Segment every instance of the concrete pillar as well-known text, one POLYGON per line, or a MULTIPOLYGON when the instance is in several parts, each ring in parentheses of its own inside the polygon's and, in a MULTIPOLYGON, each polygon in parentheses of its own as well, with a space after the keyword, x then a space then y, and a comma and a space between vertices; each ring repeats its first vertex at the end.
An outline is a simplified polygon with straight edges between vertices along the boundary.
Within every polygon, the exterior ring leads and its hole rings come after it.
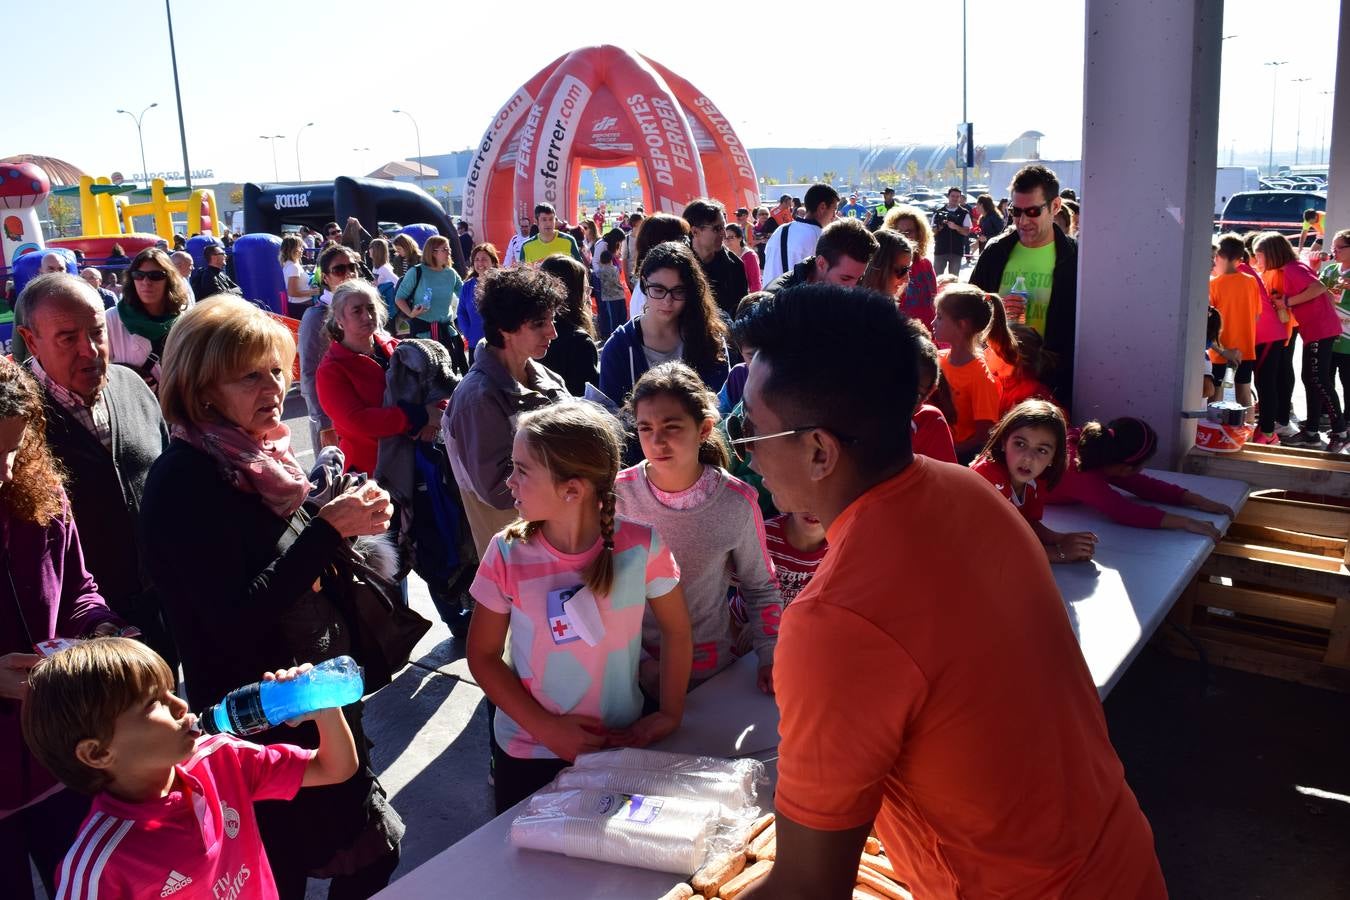
POLYGON ((1173 467, 1194 442, 1195 423, 1179 417, 1180 410, 1197 407, 1200 397, 1216 164, 1223 0, 1087 0, 1084 93, 1083 194, 1086 221, 1080 244, 1074 422, 1131 415, 1145 419, 1158 431, 1160 443, 1154 466, 1173 467))
POLYGON ((1328 238, 1323 247, 1330 252, 1330 235, 1339 229, 1350 228, 1350 0, 1342 0, 1341 5, 1333 102, 1333 114, 1330 143, 1327 218, 1328 238))

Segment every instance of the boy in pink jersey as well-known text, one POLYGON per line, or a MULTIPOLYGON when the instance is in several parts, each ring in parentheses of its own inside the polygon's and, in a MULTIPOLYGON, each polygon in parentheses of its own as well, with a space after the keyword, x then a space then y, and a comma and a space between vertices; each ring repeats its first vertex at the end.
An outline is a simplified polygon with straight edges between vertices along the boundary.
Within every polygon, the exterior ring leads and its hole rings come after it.
MULTIPOLYGON (((146 646, 128 639, 112 638, 84 642, 41 661, 31 672, 23 723, 25 738, 40 761, 71 788, 95 795, 90 812, 57 873, 57 899, 166 897, 232 900, 243 897, 276 898, 277 891, 254 817, 254 800, 290 800, 301 787, 340 783, 358 770, 353 737, 339 708, 313 713, 322 743, 317 751, 281 744, 260 746, 223 734, 202 738, 184 701, 173 695, 174 677, 163 660, 146 646)), ((264 679, 290 680, 308 666, 263 675, 264 679)))

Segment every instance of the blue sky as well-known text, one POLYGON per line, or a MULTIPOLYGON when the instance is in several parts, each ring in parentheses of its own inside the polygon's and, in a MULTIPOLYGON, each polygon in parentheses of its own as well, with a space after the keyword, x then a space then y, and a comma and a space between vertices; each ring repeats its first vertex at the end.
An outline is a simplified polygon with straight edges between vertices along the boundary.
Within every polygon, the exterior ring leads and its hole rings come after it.
MULTIPOLYGON (((677 15, 654 3, 598 5, 514 0, 509 3, 426 2, 398 4, 172 0, 191 168, 213 170, 217 180, 273 180, 272 144, 259 135, 285 135, 275 142, 279 176, 289 182, 297 173, 295 134, 307 122, 299 147, 305 179, 364 173, 387 161, 416 154, 412 124, 394 106, 416 115, 424 154, 474 146, 493 114, 512 90, 561 53, 586 44, 612 43, 633 47, 685 76, 718 103, 750 147, 947 141, 961 117, 960 3, 854 0, 833 20, 815 3, 686 0, 677 15)), ((136 128, 117 108, 137 111, 157 101, 143 119, 146 159, 151 172, 182 168, 163 0, 59 0, 53 5, 6 0, 4 57, 10 78, 0 156, 26 152, 60 157, 94 174, 140 171, 136 128)), ((979 140, 1004 143, 1028 128, 1045 132, 1044 156, 1073 159, 1081 148, 1082 0, 969 0, 970 114, 979 140), (1062 79, 1060 91, 1007 89, 1009 77, 1037 84, 1036 69, 1062 79), (1036 35, 1052 23, 1059 37, 1040 42, 1016 38, 1034 18, 1036 35)), ((1269 2, 1229 0, 1218 157, 1265 152, 1269 140, 1272 78, 1265 61, 1281 59, 1276 154, 1292 153, 1295 129, 1300 129, 1305 163, 1319 154, 1334 74, 1338 5, 1334 0, 1303 0, 1285 26, 1273 27, 1269 2)))

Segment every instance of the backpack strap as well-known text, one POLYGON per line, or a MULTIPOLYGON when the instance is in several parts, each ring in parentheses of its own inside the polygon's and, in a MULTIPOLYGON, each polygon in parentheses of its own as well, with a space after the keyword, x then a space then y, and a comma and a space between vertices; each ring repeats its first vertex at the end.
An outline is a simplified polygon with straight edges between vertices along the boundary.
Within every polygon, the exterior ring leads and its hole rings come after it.
POLYGON ((780 254, 782 271, 785 273, 791 270, 788 265, 788 252, 787 250, 788 230, 793 223, 789 222, 781 227, 780 254))

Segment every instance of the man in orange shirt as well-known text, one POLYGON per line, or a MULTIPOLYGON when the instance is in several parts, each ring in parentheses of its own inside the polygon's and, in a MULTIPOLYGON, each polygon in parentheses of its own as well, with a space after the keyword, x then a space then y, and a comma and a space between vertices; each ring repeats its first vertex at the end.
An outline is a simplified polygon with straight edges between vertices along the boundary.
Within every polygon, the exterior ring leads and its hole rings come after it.
POLYGON ((791 195, 785 194, 780 196, 779 205, 771 212, 771 216, 778 225, 784 225, 794 221, 794 209, 791 195))
POLYGON ((1167 896, 1149 828, 1110 743, 1100 702, 1045 556, 1013 507, 973 471, 912 456, 908 423, 880 411, 911 408, 916 400, 918 346, 889 298, 869 292, 813 284, 784 292, 756 306, 743 322, 745 341, 757 348, 745 393, 746 432, 754 463, 779 510, 813 512, 826 527, 830 551, 811 583, 783 614, 774 683, 780 712, 777 861, 769 877, 746 897, 829 900, 851 897, 861 850, 873 822, 896 870, 922 900, 949 898, 1162 898, 1167 896), (819 346, 849 346, 848 355, 820 355, 819 346))

